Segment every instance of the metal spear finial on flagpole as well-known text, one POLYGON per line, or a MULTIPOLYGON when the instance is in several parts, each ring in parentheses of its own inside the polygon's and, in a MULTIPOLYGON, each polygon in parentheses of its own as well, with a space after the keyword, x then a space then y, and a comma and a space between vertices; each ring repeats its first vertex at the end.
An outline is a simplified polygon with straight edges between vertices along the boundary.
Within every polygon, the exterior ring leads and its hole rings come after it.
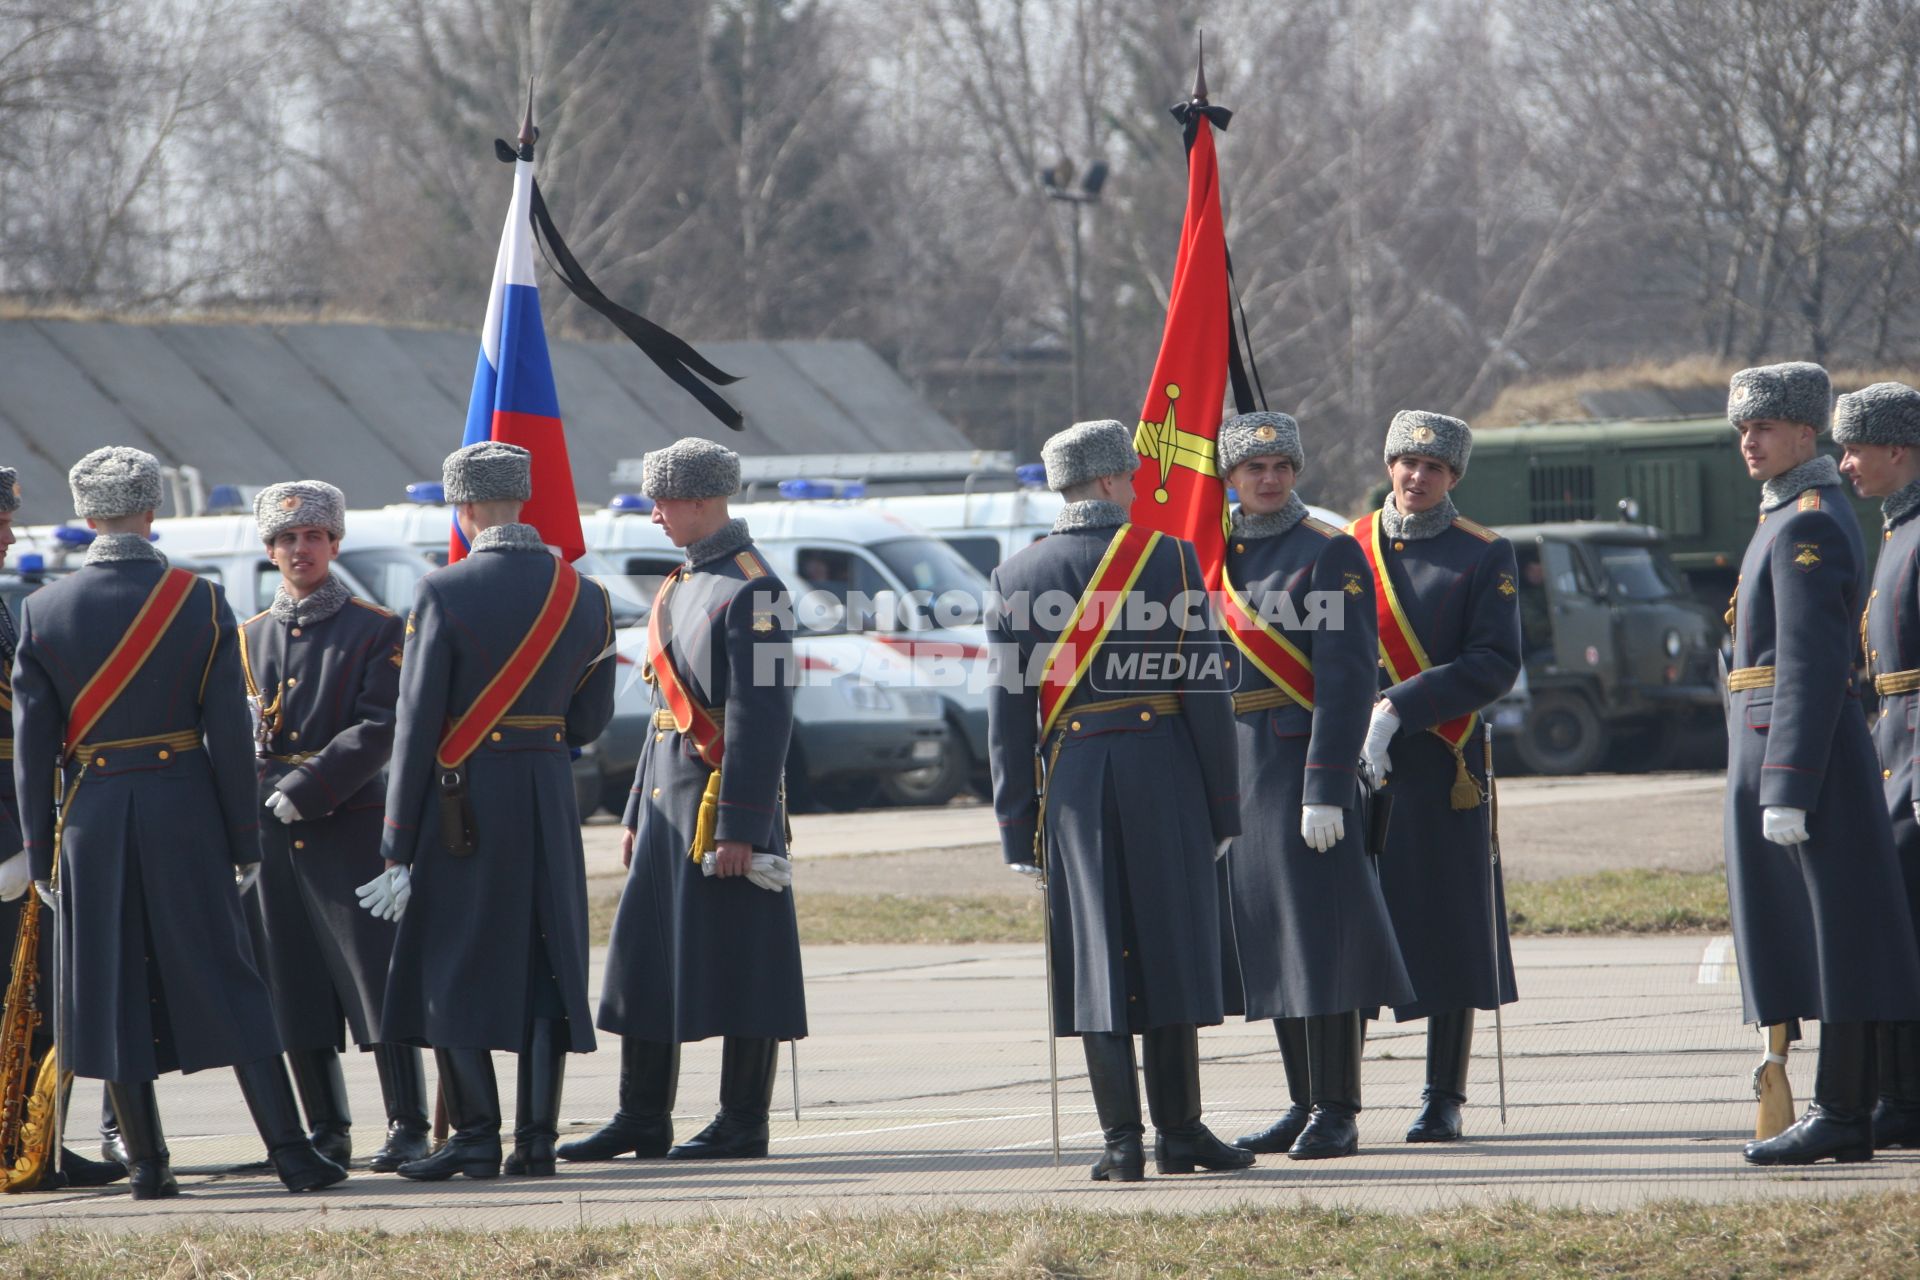
POLYGON ((1205 105, 1208 101, 1208 92, 1204 68, 1204 28, 1198 32, 1198 46, 1196 70, 1196 76, 1192 93, 1192 100, 1205 105))
POLYGON ((533 150, 538 134, 533 118, 534 78, 530 76, 527 94, 527 102, 522 124, 517 139, 519 146, 519 159, 531 162, 533 158, 533 150))

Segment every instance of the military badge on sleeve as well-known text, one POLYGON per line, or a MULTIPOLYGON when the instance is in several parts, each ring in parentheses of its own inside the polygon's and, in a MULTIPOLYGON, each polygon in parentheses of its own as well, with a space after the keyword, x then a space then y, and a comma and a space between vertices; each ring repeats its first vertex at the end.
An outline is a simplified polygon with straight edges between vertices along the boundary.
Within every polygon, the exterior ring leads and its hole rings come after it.
POLYGON ((775 623, 772 614, 768 612, 755 612, 750 628, 757 633, 771 633, 775 628, 775 623))
POLYGON ((1517 588, 1513 575, 1502 571, 1498 576, 1497 590, 1505 597, 1511 598, 1517 594, 1517 588))
POLYGON ((1818 543, 1812 542, 1795 543, 1795 553, 1792 559, 1795 566, 1802 572, 1809 571, 1821 563, 1818 543))
POLYGON ((1356 572, 1345 572, 1342 590, 1350 596, 1357 596, 1363 593, 1365 589, 1362 580, 1362 575, 1356 572))

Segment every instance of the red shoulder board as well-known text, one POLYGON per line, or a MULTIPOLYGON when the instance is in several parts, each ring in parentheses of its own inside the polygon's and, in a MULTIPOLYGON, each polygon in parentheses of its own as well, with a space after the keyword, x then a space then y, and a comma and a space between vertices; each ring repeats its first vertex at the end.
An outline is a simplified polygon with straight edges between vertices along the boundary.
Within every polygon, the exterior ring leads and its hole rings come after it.
POLYGON ((768 570, 759 558, 754 552, 744 550, 736 554, 734 558, 737 565, 748 580, 753 580, 767 575, 768 570))
POLYGON ((1494 531, 1482 525, 1463 516, 1456 516, 1454 526, 1484 541, 1491 542, 1497 537, 1494 531))
POLYGON ((1821 506, 1821 498, 1817 489, 1810 489, 1802 492, 1798 500, 1797 509, 1803 511, 1819 510, 1821 506))

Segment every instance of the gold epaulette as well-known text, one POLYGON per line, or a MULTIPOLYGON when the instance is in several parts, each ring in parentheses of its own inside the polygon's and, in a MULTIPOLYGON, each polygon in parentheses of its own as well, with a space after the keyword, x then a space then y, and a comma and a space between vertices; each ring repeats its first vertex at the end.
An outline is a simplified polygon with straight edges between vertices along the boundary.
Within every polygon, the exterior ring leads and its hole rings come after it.
POLYGON ((1821 509, 1821 498, 1817 489, 1809 489, 1802 492, 1797 505, 1797 509, 1803 512, 1821 509))
POLYGON ((1484 541, 1491 542, 1498 536, 1493 530, 1463 516, 1456 516, 1453 526, 1484 541))
POLYGON ((747 579, 752 580, 767 576, 770 571, 758 554, 752 550, 743 550, 734 556, 734 561, 747 579))
POLYGON ((1325 537, 1331 538, 1345 532, 1339 527, 1325 522, 1311 516, 1307 516, 1300 522, 1306 527, 1311 529, 1325 537))
POLYGON ((354 596, 349 598, 349 602, 383 617, 393 617, 397 616, 394 612, 376 603, 354 596))
POLYGON ((268 617, 272 610, 264 610, 249 618, 240 624, 242 627, 249 626, 263 618, 268 617))

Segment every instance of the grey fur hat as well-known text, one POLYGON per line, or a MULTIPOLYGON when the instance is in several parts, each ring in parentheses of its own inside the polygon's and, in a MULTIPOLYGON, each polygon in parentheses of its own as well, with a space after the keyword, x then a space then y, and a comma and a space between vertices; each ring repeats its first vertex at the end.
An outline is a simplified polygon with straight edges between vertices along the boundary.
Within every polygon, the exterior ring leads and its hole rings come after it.
POLYGON ((141 450, 125 446, 107 446, 88 453, 72 467, 68 476, 75 512, 81 518, 118 518, 158 509, 162 500, 161 466, 154 456, 141 450))
POLYGON ((20 503, 20 489, 16 468, 0 467, 0 513, 10 513, 18 510, 20 503))
POLYGON ((699 437, 684 437, 663 448, 647 452, 643 458, 642 492, 647 498, 677 500, 731 497, 740 490, 741 468, 739 455, 721 444, 699 437))
POLYGON ((1920 390, 1899 382, 1880 382, 1838 397, 1832 415, 1832 437, 1836 443, 1874 445, 1920 445, 1920 390))
POLYGON ((1733 375, 1730 381, 1727 415, 1729 423, 1737 427, 1740 422, 1761 419, 1776 419, 1809 425, 1817 432, 1826 432, 1831 422, 1832 394, 1828 373, 1821 365, 1807 362, 1787 362, 1741 370, 1733 375))
POLYGON ((1217 446, 1217 465, 1223 478, 1242 462, 1255 457, 1275 455, 1289 458, 1296 472, 1304 471, 1305 461, 1297 420, 1282 412, 1260 411, 1230 418, 1220 427, 1217 446))
POLYGON ((446 457, 443 463, 443 484, 445 500, 450 504, 516 501, 525 502, 531 498, 531 453, 520 446, 489 440, 465 446, 446 457))
POLYGON ((1076 423, 1046 440, 1040 450, 1049 489, 1059 492, 1108 476, 1132 474, 1139 466, 1139 459, 1133 448, 1131 432, 1119 421, 1109 419, 1076 423))
POLYGON ((342 491, 333 485, 318 480, 301 480, 270 485, 260 491, 254 499, 254 512, 261 540, 270 545, 280 532, 291 528, 320 527, 337 539, 344 535, 345 500, 342 491))
POLYGON ((1390 465, 1397 456, 1412 455, 1434 459, 1448 465, 1458 477, 1465 477, 1472 445, 1472 430, 1465 421, 1451 416, 1427 411, 1403 410, 1393 415, 1385 440, 1384 459, 1390 465))

